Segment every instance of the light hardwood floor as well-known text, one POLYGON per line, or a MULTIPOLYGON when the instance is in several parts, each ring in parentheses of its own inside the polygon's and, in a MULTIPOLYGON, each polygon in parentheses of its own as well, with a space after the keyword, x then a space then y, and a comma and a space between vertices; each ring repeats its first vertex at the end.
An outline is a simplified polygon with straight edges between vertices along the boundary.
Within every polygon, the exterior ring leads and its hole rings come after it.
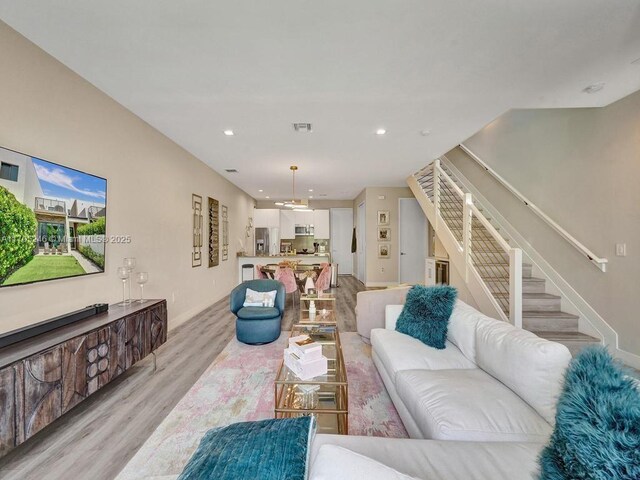
MULTIPOLYGON (((197 315, 189 321, 169 332, 168 340, 157 352, 157 371, 153 373, 153 360, 151 356, 145 359, 0 460, 0 477, 4 480, 85 480, 111 480, 117 475, 155 429, 213 361, 235 334, 235 318, 229 311, 227 300, 223 300, 197 315)), ((335 289, 340 331, 356 331, 355 310, 356 293, 366 288, 353 277, 340 276, 340 287, 335 289)), ((290 330, 294 317, 289 296, 282 330, 290 330)))

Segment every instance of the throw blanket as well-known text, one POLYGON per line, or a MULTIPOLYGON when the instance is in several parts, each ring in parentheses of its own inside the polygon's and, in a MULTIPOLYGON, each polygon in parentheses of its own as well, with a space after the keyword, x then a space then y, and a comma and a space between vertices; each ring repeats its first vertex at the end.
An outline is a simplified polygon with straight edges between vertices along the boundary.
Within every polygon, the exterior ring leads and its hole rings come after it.
POLYGON ((275 419, 253 422, 244 422, 210 430, 201 441, 199 447, 191 458, 178 480, 203 480, 207 479, 228 480, 254 479, 267 480, 305 480, 307 475, 308 460, 310 445, 316 430, 316 424, 313 416, 287 419, 275 419))

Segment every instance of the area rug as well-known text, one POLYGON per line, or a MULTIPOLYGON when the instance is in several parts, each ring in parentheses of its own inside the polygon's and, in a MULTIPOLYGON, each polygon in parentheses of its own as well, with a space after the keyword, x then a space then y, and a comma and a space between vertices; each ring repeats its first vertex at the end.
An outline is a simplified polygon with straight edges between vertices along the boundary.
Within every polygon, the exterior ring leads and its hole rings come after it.
MULTIPOLYGON (((282 358, 289 332, 284 332, 277 341, 263 346, 248 346, 233 339, 158 427, 118 476, 116 480, 163 479, 172 479, 178 476, 207 430, 237 422, 274 418, 274 380, 282 358)), ((357 435, 408 438, 407 434, 371 358, 371 347, 363 342, 357 333, 341 333, 341 337, 349 384, 349 435, 357 435)))

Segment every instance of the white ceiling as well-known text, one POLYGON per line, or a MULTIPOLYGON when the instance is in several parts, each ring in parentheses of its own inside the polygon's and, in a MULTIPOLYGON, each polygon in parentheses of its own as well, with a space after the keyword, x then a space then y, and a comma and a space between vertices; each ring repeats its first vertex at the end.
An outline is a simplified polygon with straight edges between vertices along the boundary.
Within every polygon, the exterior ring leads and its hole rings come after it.
POLYGON ((347 0, 234 0, 228 1, 108 0, 0 0, 1 19, 256 198, 285 198, 291 195, 289 164, 299 164, 299 193, 313 187, 315 198, 352 199, 366 186, 403 186, 408 175, 468 137, 509 108, 603 106, 640 88, 640 63, 630 63, 640 57, 640 3, 636 0, 347 0), (313 134, 293 133, 291 122, 313 122, 313 134), (586 85, 606 81, 605 90, 591 96, 581 92, 586 85), (374 133, 379 126, 387 129, 387 135, 378 138, 374 133), (228 127, 237 133, 232 138, 221 134, 228 127), (240 173, 228 175, 225 168, 237 168, 240 173), (433 133, 426 137, 418 133, 426 128, 433 133))

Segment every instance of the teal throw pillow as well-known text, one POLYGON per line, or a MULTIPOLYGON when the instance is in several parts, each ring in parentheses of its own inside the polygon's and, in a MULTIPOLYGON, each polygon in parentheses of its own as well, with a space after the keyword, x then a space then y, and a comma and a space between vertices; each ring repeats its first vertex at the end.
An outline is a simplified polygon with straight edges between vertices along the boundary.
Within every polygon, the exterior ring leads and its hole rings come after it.
POLYGON ((603 346, 587 347, 570 364, 565 375, 565 382, 557 407, 555 428, 550 441, 540 456, 540 480, 567 480, 571 479, 596 480, 640 480, 640 386, 635 379, 631 378, 622 366, 614 360, 603 346))
POLYGON ((316 423, 314 417, 298 417, 300 418, 276 419, 232 424, 226 427, 213 429, 206 433, 178 480, 228 480, 249 479, 272 480, 306 480, 310 448, 316 429, 316 423))
POLYGON ((448 324, 457 296, 457 291, 454 287, 443 285, 428 287, 416 284, 407 294, 406 301, 402 311, 396 323, 396 330, 413 337, 432 347, 439 349, 445 349, 446 343, 448 324))

